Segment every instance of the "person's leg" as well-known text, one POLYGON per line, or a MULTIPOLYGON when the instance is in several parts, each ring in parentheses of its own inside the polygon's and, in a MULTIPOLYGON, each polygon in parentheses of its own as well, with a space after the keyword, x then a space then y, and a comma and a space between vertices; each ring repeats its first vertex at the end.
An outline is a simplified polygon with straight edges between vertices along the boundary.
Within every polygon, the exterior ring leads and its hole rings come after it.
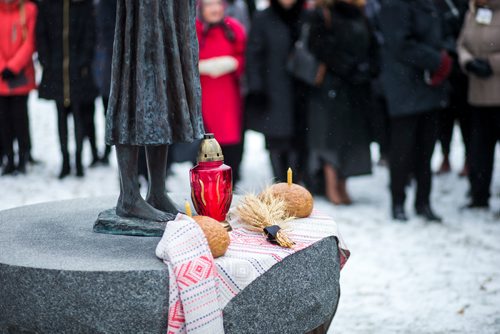
POLYGON ((390 150, 390 119, 388 115, 386 99, 381 95, 379 95, 374 98, 374 105, 373 114, 371 114, 371 121, 372 129, 374 137, 374 141, 379 145, 380 158, 379 165, 386 165, 388 162, 390 150))
POLYGON ((139 146, 123 145, 116 145, 117 158, 120 174, 120 196, 117 204, 116 211, 117 215, 124 217, 132 217, 161 222, 168 221, 172 216, 154 208, 143 199, 140 194, 137 177, 138 154, 139 146))
POLYGON ((393 213, 393 218, 400 220, 406 220, 406 216, 404 212, 404 205, 406 197, 405 190, 411 174, 413 170, 415 151, 417 122, 418 116, 408 116, 393 118, 391 120, 391 140, 390 171, 390 186, 392 199, 393 213))
POLYGON ((233 188, 240 179, 240 165, 241 161, 240 156, 241 146, 242 145, 238 144, 233 145, 220 145, 224 156, 224 163, 232 168, 233 182, 233 188))
POLYGON ((486 207, 489 205, 490 189, 494 159, 494 154, 497 137, 493 114, 496 111, 492 108, 474 108, 473 113, 473 118, 471 140, 471 147, 470 161, 471 165, 470 174, 472 201, 470 206, 477 207, 486 207))
POLYGON ((83 109, 81 104, 74 104, 72 108, 73 114, 74 125, 75 137, 76 148, 75 153, 75 159, 76 173, 77 177, 84 177, 84 170, 82 161, 83 143, 86 134, 85 127, 85 118, 84 114, 85 110, 83 109))
POLYGON ((18 164, 17 168, 19 172, 24 173, 26 172, 26 164, 28 163, 29 155, 30 144, 29 133, 29 126, 27 104, 28 98, 27 94, 22 96, 18 96, 12 97, 13 125, 14 136, 17 140, 18 146, 18 164))
POLYGON ((8 161, 2 171, 2 175, 7 175, 12 174, 15 170, 15 166, 13 146, 12 115, 11 105, 12 97, 8 96, 0 96, 0 122, 3 126, 2 127, 2 132, 0 135, 0 139, 3 144, 4 153, 8 161))
POLYGON ((286 172, 288 168, 287 163, 287 158, 285 152, 278 150, 271 150, 269 151, 271 163, 274 179, 278 182, 284 182, 286 179, 286 172))
POLYGON ((434 150, 438 128, 438 111, 432 111, 419 116, 417 131, 416 155, 414 172, 417 184, 417 188, 415 206, 417 207, 427 205, 430 203, 430 198, 432 179, 431 160, 434 150))
POLYGON ((170 218, 174 218, 178 211, 166 192, 166 169, 168 153, 168 145, 161 145, 157 146, 146 146, 146 156, 149 179, 149 188, 146 200, 151 206, 166 213, 170 214, 170 218))
POLYGON ((93 101, 91 102, 87 102, 81 104, 82 113, 81 114, 84 121, 85 130, 85 134, 89 141, 91 150, 92 157, 92 161, 90 166, 95 166, 100 160, 97 147, 96 138, 95 119, 94 121, 95 115, 95 105, 93 101))
POLYGON ((417 138, 414 171, 416 180, 417 188, 415 204, 415 208, 418 214, 423 216, 427 219, 437 221, 442 220, 434 214, 430 206, 430 197, 432 186, 432 179, 431 160, 434 150, 438 134, 438 113, 443 111, 432 111, 427 113, 420 115, 416 134, 417 138))
MULTIPOLYGON (((109 165, 109 157, 111 150, 111 146, 106 144, 105 149, 105 151, 102 158, 102 162, 107 165, 108 163, 109 165)), ((108 97, 104 97, 102 98, 104 109, 104 115, 106 116, 109 102, 109 98, 108 97)))
POLYGON ((69 108, 63 106, 63 104, 57 104, 58 133, 59 135, 60 148, 62 156, 62 161, 63 159, 61 171, 59 175, 59 179, 63 178, 70 174, 70 165, 68 147, 68 123, 67 119, 70 111, 69 108))
POLYGON ((339 180, 338 173, 332 165, 328 163, 324 163, 323 168, 324 175, 325 179, 325 193, 328 200, 332 203, 336 205, 344 204, 342 196, 339 189, 339 180))
POLYGON ((441 146, 442 153, 443 155, 443 159, 440 167, 438 173, 439 174, 449 173, 451 171, 451 167, 449 159, 450 150, 451 142, 455 120, 455 106, 450 106, 449 108, 442 110, 438 111, 438 136, 441 146))
POLYGON ((339 189, 338 187, 342 200, 342 204, 349 205, 353 204, 352 203, 352 200, 347 190, 347 179, 342 177, 340 177, 338 182, 339 186, 339 189))
POLYGON ((460 177, 464 177, 468 175, 469 165, 469 157, 471 137, 471 106, 465 101, 457 111, 461 133, 464 145, 465 152, 464 163, 462 170, 459 174, 460 177))

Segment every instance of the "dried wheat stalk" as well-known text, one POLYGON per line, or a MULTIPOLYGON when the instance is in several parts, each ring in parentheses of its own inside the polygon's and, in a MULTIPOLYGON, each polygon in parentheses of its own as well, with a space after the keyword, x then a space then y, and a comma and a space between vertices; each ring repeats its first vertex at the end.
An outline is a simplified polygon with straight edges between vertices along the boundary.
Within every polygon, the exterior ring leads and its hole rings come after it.
POLYGON ((286 210, 286 205, 284 200, 274 196, 266 188, 259 196, 252 194, 247 194, 237 207, 236 211, 241 221, 246 227, 249 230, 257 232, 263 232, 264 228, 275 225, 277 225, 282 229, 278 233, 276 240, 280 246, 290 248, 294 245, 294 242, 289 238, 284 230, 288 228, 288 222, 294 219, 294 217, 288 217, 286 210))

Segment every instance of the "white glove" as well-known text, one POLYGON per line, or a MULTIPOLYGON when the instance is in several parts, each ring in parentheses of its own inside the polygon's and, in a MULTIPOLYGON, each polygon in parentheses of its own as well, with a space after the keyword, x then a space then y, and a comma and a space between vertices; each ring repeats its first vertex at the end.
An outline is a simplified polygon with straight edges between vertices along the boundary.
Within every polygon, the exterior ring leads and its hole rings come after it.
POLYGON ((199 68, 200 74, 209 76, 213 78, 217 78, 226 74, 236 71, 238 65, 238 61, 234 57, 230 56, 221 56, 199 61, 199 68))

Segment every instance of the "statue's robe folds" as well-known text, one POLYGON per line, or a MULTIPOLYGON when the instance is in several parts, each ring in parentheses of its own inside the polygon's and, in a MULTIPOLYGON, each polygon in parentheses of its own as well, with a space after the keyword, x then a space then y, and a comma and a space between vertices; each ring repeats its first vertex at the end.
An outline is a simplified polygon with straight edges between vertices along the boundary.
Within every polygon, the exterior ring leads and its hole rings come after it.
POLYGON ((202 137, 204 132, 201 111, 201 92, 198 68, 198 44, 195 26, 196 5, 194 0, 118 0, 112 67, 112 82, 106 124, 106 140, 108 144, 115 145, 119 144, 144 146, 169 144, 177 142, 189 142, 202 137))

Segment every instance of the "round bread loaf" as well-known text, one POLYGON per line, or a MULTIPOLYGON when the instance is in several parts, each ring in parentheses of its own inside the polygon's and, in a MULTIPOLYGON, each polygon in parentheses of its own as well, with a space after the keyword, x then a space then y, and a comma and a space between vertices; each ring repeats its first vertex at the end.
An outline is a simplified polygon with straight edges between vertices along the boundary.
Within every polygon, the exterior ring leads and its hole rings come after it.
POLYGON ((203 231, 207 239, 209 247, 214 258, 216 258, 224 255, 228 248, 230 243, 230 238, 228 233, 221 223, 210 217, 206 216, 195 216, 192 218, 196 221, 203 231))
POLYGON ((288 183, 279 183, 271 186, 269 191, 273 194, 272 195, 283 199, 286 203, 287 208, 286 210, 289 216, 299 218, 304 218, 310 216, 312 212, 313 208, 313 197, 311 193, 305 188, 299 185, 295 184, 288 185, 288 183))

